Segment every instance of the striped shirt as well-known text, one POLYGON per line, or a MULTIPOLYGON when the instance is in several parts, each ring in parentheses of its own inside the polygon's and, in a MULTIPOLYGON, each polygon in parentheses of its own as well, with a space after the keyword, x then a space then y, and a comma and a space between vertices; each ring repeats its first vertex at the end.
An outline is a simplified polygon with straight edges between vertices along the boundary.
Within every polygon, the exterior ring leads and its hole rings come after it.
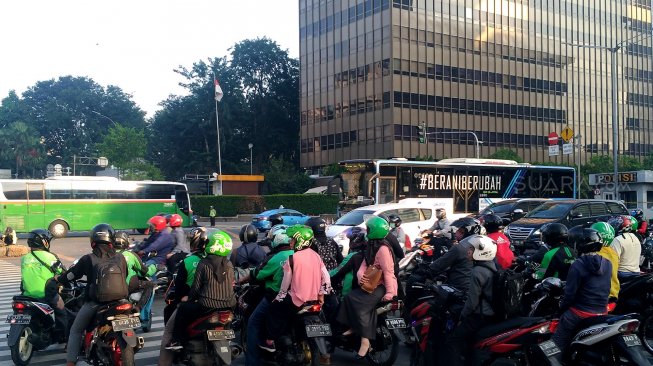
POLYGON ((212 261, 221 260, 216 256, 209 256, 200 261, 197 267, 195 277, 189 295, 189 301, 197 300, 203 307, 216 309, 223 308, 230 308, 236 306, 236 300, 233 288, 234 280, 234 267, 227 259, 223 268, 225 281, 219 282, 216 275, 213 272, 213 268, 212 261))

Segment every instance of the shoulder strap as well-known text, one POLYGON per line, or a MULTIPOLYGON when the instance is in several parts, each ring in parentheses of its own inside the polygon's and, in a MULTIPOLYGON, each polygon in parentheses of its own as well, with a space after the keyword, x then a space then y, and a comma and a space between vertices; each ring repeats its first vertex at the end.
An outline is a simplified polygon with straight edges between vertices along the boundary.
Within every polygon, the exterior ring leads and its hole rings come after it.
POLYGON ((49 265, 48 265, 39 258, 34 252, 35 251, 31 251, 32 256, 37 259, 37 261, 41 263, 44 266, 51 272, 54 274, 56 274, 56 273, 53 268, 49 265))
POLYGON ((293 255, 290 255, 288 258, 289 265, 292 271, 293 267, 293 255))

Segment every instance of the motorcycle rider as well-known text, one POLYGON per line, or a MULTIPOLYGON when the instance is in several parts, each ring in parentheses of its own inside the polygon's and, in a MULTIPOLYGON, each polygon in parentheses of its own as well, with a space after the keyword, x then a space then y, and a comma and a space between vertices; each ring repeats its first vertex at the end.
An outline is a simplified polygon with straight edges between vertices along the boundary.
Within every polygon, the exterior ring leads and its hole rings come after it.
POLYGON ((242 227, 240 231, 239 237, 241 241, 241 246, 231 253, 230 261, 238 269, 248 270, 250 268, 259 266, 265 258, 265 251, 257 244, 258 236, 258 230, 253 225, 249 224, 242 227))
POLYGON ((615 237, 612 242, 611 247, 619 257, 618 270, 618 276, 620 282, 636 276, 640 275, 640 267, 639 267, 641 252, 641 243, 637 237, 632 233, 632 220, 627 216, 617 216, 610 219, 607 223, 615 229, 615 237))
POLYGON ((577 326, 583 319, 594 316, 605 315, 610 289, 612 263, 597 253, 604 246, 603 240, 595 229, 582 229, 582 233, 576 236, 574 245, 578 251, 579 256, 570 268, 564 289, 564 296, 559 308, 562 313, 557 329, 551 338, 559 348, 563 353, 570 343, 577 326))
POLYGON ((191 288, 187 296, 183 297, 177 309, 176 317, 174 321, 172 339, 166 348, 172 350, 182 349, 188 335, 184 328, 200 315, 215 309, 233 308, 236 304, 236 300, 233 287, 234 279, 234 269, 228 258, 231 252, 233 244, 231 238, 225 231, 215 230, 208 234, 208 242, 205 247, 205 257, 199 261, 191 288))
POLYGON ((95 284, 101 282, 96 277, 96 273, 101 265, 112 261, 124 274, 123 283, 117 283, 112 287, 115 293, 122 292, 121 284, 124 286, 124 299, 129 295, 126 283, 127 272, 127 263, 124 257, 115 251, 113 246, 115 241, 115 231, 109 224, 98 224, 90 231, 90 241, 92 252, 81 257, 77 263, 62 274, 57 276, 57 280, 63 284, 86 276, 88 285, 85 289, 85 302, 78 312, 71 327, 69 339, 75 340, 67 344, 67 366, 74 366, 81 349, 81 341, 82 333, 93 319, 97 309, 101 304, 97 297, 98 291, 106 291, 106 289, 101 289, 95 284))
POLYGON ((341 251, 336 242, 327 238, 326 233, 326 223, 321 217, 311 217, 304 224, 312 229, 314 236, 314 242, 317 246, 318 252, 327 270, 330 270, 337 267, 343 261, 343 256, 341 251))
POLYGON ((565 225, 558 223, 551 223, 544 226, 541 230, 541 240, 550 248, 545 254, 538 269, 535 274, 536 279, 541 280, 550 277, 556 277, 564 281, 567 277, 569 269, 576 257, 575 251, 568 246, 568 230, 565 225))
POLYGON ((433 235, 433 237, 448 237, 450 233, 450 229, 451 221, 447 217, 446 208, 436 208, 435 213, 436 221, 429 229, 425 230, 425 232, 433 235))
POLYGON ((410 248, 410 242, 405 232, 401 227, 402 221, 399 215, 393 214, 388 215, 388 219, 391 230, 390 232, 396 237, 400 245, 404 251, 410 248))
MULTIPOLYGON (((591 225, 591 229, 596 230, 603 244, 603 245, 598 252, 599 255, 610 261, 611 265, 611 283, 609 299, 610 308, 615 308, 620 289, 620 283, 618 279, 618 272, 619 258, 616 252, 610 247, 615 236, 614 228, 606 222, 598 222, 591 225)), ((584 232, 581 225, 569 229, 569 243, 576 243, 582 236, 584 232)))
POLYGON ((155 284, 150 281, 142 280, 138 277, 144 277, 151 276, 154 271, 154 267, 148 268, 136 254, 128 250, 129 249, 130 239, 129 234, 123 231, 118 231, 116 235, 114 247, 118 253, 120 253, 125 257, 128 272, 126 280, 130 294, 139 292, 143 292, 137 304, 139 310, 144 308, 153 294, 155 284))
POLYGON ((647 235, 648 224, 644 216, 643 210, 642 210, 638 208, 631 211, 631 215, 637 220, 638 226, 636 230, 637 234, 639 234, 644 239, 647 235))
POLYGON ((143 258, 151 254, 155 255, 144 262, 148 266, 152 264, 159 265, 165 264, 167 255, 173 249, 173 239, 170 233, 167 232, 166 227, 167 222, 165 218, 157 215, 148 220, 148 224, 150 228, 151 234, 149 237, 137 246, 139 256, 143 258))
POLYGON ((515 257, 514 254, 510 248, 510 241, 502 231, 503 227, 503 219, 497 215, 493 214, 482 215, 480 221, 486 230, 487 234, 486 234, 490 239, 494 240, 497 245, 496 261, 504 270, 510 267, 515 257))
POLYGON ((207 229, 203 227, 198 227, 191 230, 188 236, 191 250, 191 254, 185 258, 177 268, 174 284, 174 298, 167 300, 168 304, 164 309, 164 322, 165 326, 161 341, 160 354, 158 362, 158 366, 171 366, 173 357, 171 351, 164 348, 171 340, 176 317, 176 309, 182 298, 187 296, 193 283, 197 267, 200 260, 205 256, 204 251, 206 245, 209 241, 207 229))
MULTIPOLYGON (((493 285, 493 278, 498 269, 494 261, 497 251, 497 244, 487 236, 479 235, 473 235, 463 239, 471 246, 472 251, 469 259, 473 261, 469 288, 464 306, 460 314, 460 319, 457 326, 444 342, 445 351, 443 355, 445 360, 444 365, 452 366, 464 364, 461 358, 462 354, 474 354, 465 352, 477 331, 493 321, 495 313, 492 307, 493 285)), ((468 364, 478 364, 473 361, 468 364)))
POLYGON ((190 253, 190 249, 186 239, 186 236, 182 227, 183 219, 179 214, 171 214, 169 221, 169 227, 172 229, 171 234, 173 241, 173 248, 171 252, 166 255, 166 263, 169 269, 173 272, 178 264, 190 253))
POLYGON ((365 229, 358 227, 353 227, 347 231, 347 237, 349 240, 349 253, 343 260, 339 266, 329 271, 332 287, 334 287, 338 284, 342 283, 342 287, 340 295, 341 299, 345 297, 353 289, 359 287, 358 283, 355 279, 355 275, 364 259, 364 253, 367 246, 366 233, 365 229))
POLYGON ((270 305, 269 313, 276 315, 267 318, 268 338, 259 347, 270 352, 276 352, 274 340, 284 334, 289 324, 288 319, 292 318, 300 306, 309 301, 318 301, 324 304, 324 295, 331 292, 330 278, 320 256, 314 250, 305 250, 313 246, 313 233, 311 229, 302 225, 293 225, 286 230, 286 234, 292 239, 290 243, 294 252, 283 265, 284 274, 279 292, 270 305))
POLYGON ((253 275, 257 280, 264 282, 265 292, 263 298, 258 304, 250 316, 247 325, 247 341, 246 364, 250 366, 260 365, 258 345, 265 339, 265 326, 270 304, 278 294, 284 274, 283 269, 283 264, 293 252, 290 243, 291 239, 286 232, 286 228, 280 228, 276 226, 274 237, 272 244, 272 250, 276 253, 260 267, 254 270, 253 275))
POLYGON ((65 341, 68 337, 68 315, 63 302, 58 292, 58 284, 54 279, 55 275, 62 273, 61 263, 59 259, 55 254, 50 252, 50 244, 53 238, 52 234, 48 231, 43 229, 35 229, 28 234, 27 244, 32 251, 21 258, 21 284, 20 286, 22 295, 37 299, 41 299, 53 308, 55 315, 55 334, 60 336, 59 341, 65 341))

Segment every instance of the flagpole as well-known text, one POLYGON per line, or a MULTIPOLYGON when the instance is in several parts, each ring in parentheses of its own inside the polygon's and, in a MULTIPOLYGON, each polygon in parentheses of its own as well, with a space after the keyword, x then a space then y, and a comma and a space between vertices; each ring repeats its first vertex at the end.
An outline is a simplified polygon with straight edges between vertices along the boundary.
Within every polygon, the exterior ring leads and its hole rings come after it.
MULTIPOLYGON (((218 108, 218 102, 217 98, 214 98, 215 102, 216 123, 217 133, 217 139, 218 161, 219 169, 218 176, 218 195, 222 195, 222 182, 221 177, 222 173, 221 166, 221 158, 220 135, 219 123, 218 108)), ((212 70, 214 83, 217 81, 214 70, 213 72, 212 70)))

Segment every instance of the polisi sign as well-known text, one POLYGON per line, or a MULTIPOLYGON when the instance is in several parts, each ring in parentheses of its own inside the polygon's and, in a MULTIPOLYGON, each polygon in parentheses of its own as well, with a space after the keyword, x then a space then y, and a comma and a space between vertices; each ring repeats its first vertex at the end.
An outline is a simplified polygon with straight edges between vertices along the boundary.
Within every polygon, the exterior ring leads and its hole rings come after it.
MULTIPOLYGON (((620 183, 632 183, 637 182, 637 172, 626 172, 618 174, 618 179, 620 183)), ((596 174, 596 184, 602 184, 613 183, 614 179, 613 178, 613 174, 596 174)))

